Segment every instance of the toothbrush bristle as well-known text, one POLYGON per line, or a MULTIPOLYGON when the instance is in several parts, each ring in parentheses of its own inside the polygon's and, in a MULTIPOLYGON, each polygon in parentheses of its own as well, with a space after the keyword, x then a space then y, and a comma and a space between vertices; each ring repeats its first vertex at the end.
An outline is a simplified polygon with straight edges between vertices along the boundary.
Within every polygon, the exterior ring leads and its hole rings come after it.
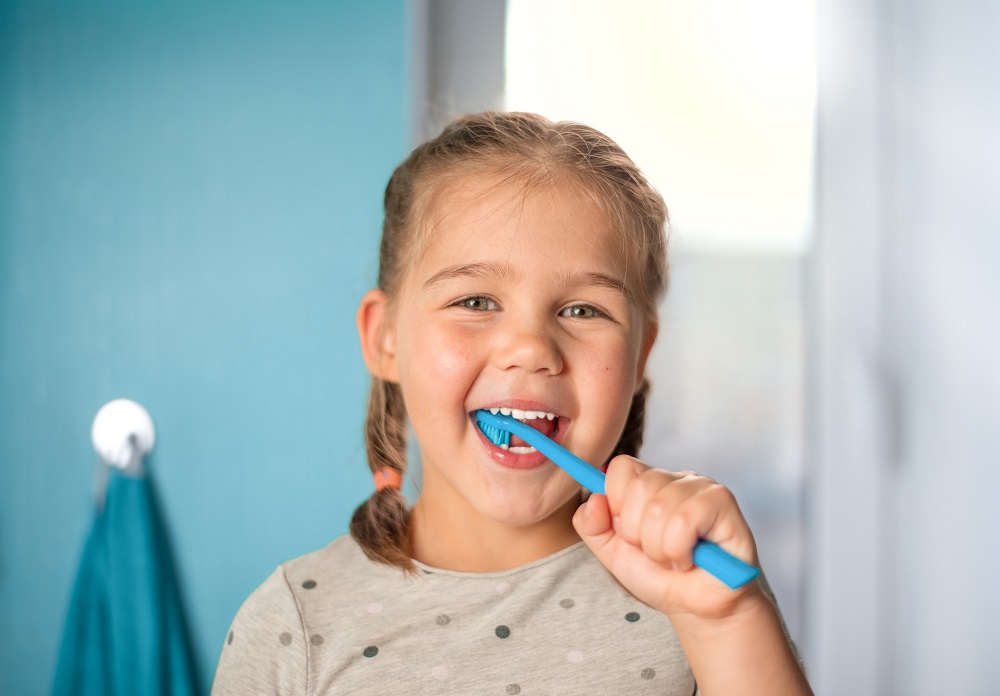
POLYGON ((510 433, 503 429, 487 424, 482 421, 477 419, 477 423, 480 429, 492 443, 498 446, 509 445, 510 439, 510 433))

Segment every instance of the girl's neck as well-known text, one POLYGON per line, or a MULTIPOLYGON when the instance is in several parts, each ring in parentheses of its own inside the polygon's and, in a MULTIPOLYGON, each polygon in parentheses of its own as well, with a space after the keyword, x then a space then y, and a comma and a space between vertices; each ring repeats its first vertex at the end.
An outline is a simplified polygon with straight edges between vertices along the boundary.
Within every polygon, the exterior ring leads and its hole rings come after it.
POLYGON ((516 527, 481 518, 471 521, 466 516, 455 520, 448 510, 432 509, 418 500, 412 510, 409 521, 411 553, 414 559, 433 567, 463 572, 498 572, 512 569, 543 558, 568 547, 580 540, 572 524, 572 517, 579 504, 575 499, 541 522, 527 527, 516 527))

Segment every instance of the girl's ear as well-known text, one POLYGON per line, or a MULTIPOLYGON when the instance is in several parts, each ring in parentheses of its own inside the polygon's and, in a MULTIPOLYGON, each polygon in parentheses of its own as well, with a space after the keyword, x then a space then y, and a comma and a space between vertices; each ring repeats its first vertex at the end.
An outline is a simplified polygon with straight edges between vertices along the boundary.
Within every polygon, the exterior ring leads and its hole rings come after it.
POLYGON ((637 364, 637 371, 635 381, 635 390, 638 391, 642 385, 644 376, 646 363, 650 352, 655 342, 658 331, 658 323, 650 320, 647 324, 643 333, 643 339, 637 364))
POLYGON ((388 309, 388 299, 384 292, 378 289, 374 289, 367 292, 362 299, 356 315, 356 321, 363 357, 368 370, 375 376, 389 382, 398 382, 395 343, 395 334, 388 309))

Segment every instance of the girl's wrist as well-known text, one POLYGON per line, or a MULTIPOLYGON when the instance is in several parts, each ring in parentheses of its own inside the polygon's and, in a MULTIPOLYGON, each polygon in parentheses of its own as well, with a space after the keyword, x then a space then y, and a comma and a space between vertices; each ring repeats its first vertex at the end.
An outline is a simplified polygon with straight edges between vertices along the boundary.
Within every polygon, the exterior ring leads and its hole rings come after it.
POLYGON ((787 635, 774 602, 762 589, 740 600, 738 608, 731 615, 709 618, 683 612, 670 618, 703 694, 768 694, 808 695, 812 693, 793 647, 787 635))
POLYGON ((730 604, 716 604, 707 612, 675 607, 665 611, 678 634, 689 633, 694 637, 710 638, 715 635, 728 633, 745 627, 751 630, 755 627, 773 622, 780 626, 780 619, 774 603, 758 584, 754 583, 753 588, 748 588, 733 596, 730 604))

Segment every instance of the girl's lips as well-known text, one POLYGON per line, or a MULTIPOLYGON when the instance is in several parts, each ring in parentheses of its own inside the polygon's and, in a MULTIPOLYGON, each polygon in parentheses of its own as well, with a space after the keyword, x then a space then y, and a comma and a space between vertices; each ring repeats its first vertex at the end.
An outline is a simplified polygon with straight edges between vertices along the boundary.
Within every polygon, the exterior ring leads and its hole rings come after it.
MULTIPOLYGON (((534 469, 547 464, 549 460, 541 453, 536 450, 525 452, 519 452, 503 449, 491 442, 479 428, 473 411, 471 416, 477 432, 488 454, 493 461, 506 468, 515 469, 534 469)), ((566 431, 568 427, 568 420, 564 417, 558 416, 550 420, 543 418, 530 419, 523 421, 528 425, 533 427, 549 438, 558 442, 566 431)), ((527 443, 512 434, 510 447, 528 447, 527 443)))

